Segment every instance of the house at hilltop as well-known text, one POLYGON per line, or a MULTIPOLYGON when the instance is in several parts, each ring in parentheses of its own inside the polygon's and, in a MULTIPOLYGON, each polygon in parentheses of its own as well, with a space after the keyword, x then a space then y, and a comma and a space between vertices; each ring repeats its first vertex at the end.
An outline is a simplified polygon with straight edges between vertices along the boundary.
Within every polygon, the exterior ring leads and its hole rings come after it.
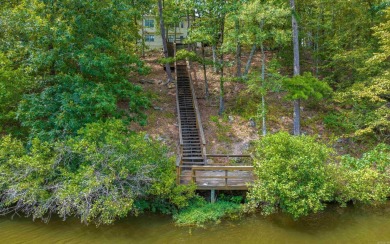
MULTIPOLYGON (((152 49, 157 49, 163 47, 162 40, 160 32, 159 23, 155 16, 151 15, 144 15, 142 22, 142 26, 140 34, 144 41, 146 46, 152 49)), ((171 27, 166 28, 167 32, 167 42, 181 42, 188 36, 188 32, 189 24, 186 18, 183 18, 182 21, 175 26, 174 27, 170 26, 171 27)))

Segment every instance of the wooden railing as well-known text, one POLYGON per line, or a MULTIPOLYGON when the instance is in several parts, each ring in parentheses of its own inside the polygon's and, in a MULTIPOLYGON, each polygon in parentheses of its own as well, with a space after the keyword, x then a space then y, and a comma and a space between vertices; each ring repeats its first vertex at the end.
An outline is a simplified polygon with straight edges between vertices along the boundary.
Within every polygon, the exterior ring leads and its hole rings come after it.
MULTIPOLYGON (((176 83, 175 89, 176 87, 176 103, 177 113, 179 132, 179 142, 178 157, 176 163, 177 175, 180 175, 181 173, 181 169, 180 167, 182 158, 183 148, 183 140, 181 130, 182 132, 181 118, 180 114, 179 99, 178 85, 176 83)), ((177 63, 175 60, 174 64, 175 70, 175 79, 177 82, 177 63)), ((173 49, 174 57, 176 54, 176 46, 177 45, 173 44, 173 49)), ((180 184, 180 176, 177 180, 177 183, 180 184)))
POLYGON ((196 184, 198 189, 203 190, 213 189, 218 190, 248 190, 248 183, 253 182, 254 178, 253 172, 254 168, 253 166, 193 166, 191 170, 191 178, 192 182, 196 184))

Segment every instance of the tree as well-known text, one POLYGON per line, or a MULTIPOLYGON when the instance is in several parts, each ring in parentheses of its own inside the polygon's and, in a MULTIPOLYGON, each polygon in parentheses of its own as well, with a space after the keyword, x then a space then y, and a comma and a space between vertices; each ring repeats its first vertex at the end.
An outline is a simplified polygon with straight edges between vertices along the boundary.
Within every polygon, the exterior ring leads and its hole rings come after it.
POLYGON ((283 86, 288 92, 286 99, 295 101, 298 100, 306 100, 310 98, 316 100, 320 100, 331 95, 332 91, 329 85, 325 81, 321 81, 316 78, 309 72, 305 72, 303 75, 295 76, 291 78, 285 78, 283 81, 283 86))
MULTIPOLYGON (((165 33, 165 27, 164 22, 163 11, 162 0, 158 0, 158 7, 160 22, 160 29, 162 40, 163 45, 164 57, 167 58, 169 57, 168 52, 167 41, 166 39, 167 37, 165 33)), ((165 68, 167 75, 168 79, 168 83, 173 81, 173 80, 170 68, 170 65, 167 61, 165 64, 165 68)))
POLYGON ((265 2, 261 1, 255 1, 246 4, 242 13, 246 26, 246 35, 253 45, 251 53, 252 56, 256 46, 260 46, 261 54, 261 70, 259 79, 253 79, 252 75, 250 81, 252 91, 259 89, 262 100, 261 103, 262 131, 264 137, 267 133, 266 124, 266 104, 265 100, 266 92, 273 86, 272 82, 276 81, 275 77, 271 77, 275 74, 273 74, 267 77, 267 71, 265 47, 272 48, 284 45, 286 42, 288 33, 284 28, 284 20, 288 13, 286 6, 277 1, 269 1, 265 2), (260 82, 260 85, 257 85, 256 82, 260 82))
POLYGON ((390 124, 389 119, 390 109, 388 105, 390 99, 389 95, 390 83, 390 73, 388 72, 389 64, 388 58, 390 55, 390 45, 388 39, 390 32, 390 9, 384 12, 384 21, 373 28, 373 35, 378 38, 379 44, 375 53, 364 62, 365 67, 361 71, 372 75, 363 80, 357 81, 347 89, 337 92, 334 99, 336 103, 343 108, 339 113, 332 114, 341 122, 336 123, 333 127, 337 126, 343 128, 345 136, 359 138, 372 138, 378 141, 389 142, 390 124))
MULTIPOLYGON (((290 4, 292 12, 292 25, 293 41, 294 63, 294 76, 296 76, 300 75, 300 69, 299 50, 299 41, 298 24, 296 18, 297 12, 296 14, 295 7, 295 0, 290 0, 290 4)), ((299 98, 295 100, 294 101, 294 131, 293 129, 294 135, 300 135, 300 99, 299 98)))
POLYGON ((25 93, 20 103, 16 116, 23 126, 30 131, 30 138, 38 137, 43 140, 54 140, 77 134, 78 129, 88 123, 112 117, 119 118, 125 118, 129 121, 145 122, 145 116, 142 111, 148 104, 148 100, 142 94, 141 88, 129 82, 128 77, 130 73, 144 73, 148 71, 136 55, 136 41, 138 37, 138 26, 133 20, 134 15, 131 9, 137 8, 127 1, 103 2, 98 4, 92 1, 68 1, 62 2, 56 1, 44 2, 32 0, 23 0, 13 6, 12 11, 4 10, 0 23, 6 39, 0 39, 0 47, 11 62, 10 67, 21 67, 28 75, 26 82, 36 89, 25 93), (127 103, 128 111, 118 108, 118 102, 127 103))

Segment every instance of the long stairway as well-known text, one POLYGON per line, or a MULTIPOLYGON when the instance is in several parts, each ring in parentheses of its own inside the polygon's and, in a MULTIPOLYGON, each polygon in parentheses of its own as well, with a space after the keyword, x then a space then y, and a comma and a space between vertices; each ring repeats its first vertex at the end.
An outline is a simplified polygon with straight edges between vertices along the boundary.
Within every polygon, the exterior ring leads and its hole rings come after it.
POLYGON ((181 130, 180 133, 182 141, 182 153, 181 164, 190 166, 193 165, 204 165, 205 163, 203 152, 202 153, 203 147, 199 131, 199 125, 197 120, 197 116, 195 107, 191 81, 187 69, 187 65, 183 64, 176 64, 176 71, 178 99, 178 110, 180 122, 181 126, 180 125, 181 130))
MULTIPOLYGON (((215 190, 244 190, 248 189, 248 182, 253 182, 253 166, 237 165, 232 166, 226 165, 207 165, 207 157, 249 157, 249 155, 214 155, 206 154, 206 144, 202 125, 194 88, 186 61, 175 61, 175 71, 177 84, 176 87, 176 98, 179 128, 180 144, 180 150, 178 160, 176 161, 177 177, 177 184, 188 184, 192 182, 196 184, 198 190, 210 190, 215 193, 215 190)), ((173 46, 176 55, 176 51, 188 47, 184 44, 175 43, 173 46)))

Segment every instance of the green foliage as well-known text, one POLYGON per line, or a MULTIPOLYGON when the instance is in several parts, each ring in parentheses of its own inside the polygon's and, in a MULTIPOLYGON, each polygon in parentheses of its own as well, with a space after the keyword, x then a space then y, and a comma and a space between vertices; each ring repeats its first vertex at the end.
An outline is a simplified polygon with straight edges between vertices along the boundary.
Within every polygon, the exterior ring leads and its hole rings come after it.
POLYGON ((290 41, 291 31, 288 27, 290 12, 287 2, 274 0, 270 1, 255 0, 253 1, 248 1, 242 6, 242 10, 240 18, 242 19, 243 27, 243 32, 240 36, 240 38, 244 44, 250 45, 257 44, 265 44, 263 45, 270 48, 281 47, 290 41))
POLYGON ((323 121, 327 128, 332 129, 332 131, 342 134, 348 134, 353 132, 356 128, 354 125, 355 120, 354 122, 351 118, 346 117, 344 114, 335 112, 331 112, 324 116, 323 121))
POLYGON ((335 101, 347 108, 342 111, 342 115, 345 119, 350 118, 349 120, 353 122, 354 128, 352 136, 360 137, 369 136, 374 136, 380 140, 389 141, 390 129, 390 124, 389 119, 390 109, 387 104, 390 100, 388 91, 390 90, 390 72, 385 72, 383 75, 369 80, 365 82, 357 83, 346 91, 337 93, 335 97, 335 101))
MULTIPOLYGON (((182 50, 178 50, 175 57, 161 58, 160 57, 159 62, 160 64, 173 63, 180 60, 188 60, 197 62, 201 63, 203 62, 202 58, 198 57, 195 52, 186 50, 184 49, 180 49, 182 50)), ((210 64, 210 62, 207 63, 210 64)))
POLYGON ((384 203, 390 194, 390 146, 386 144, 379 144, 376 148, 366 153, 359 159, 347 155, 342 157, 340 164, 332 166, 332 176, 336 183, 335 200, 339 202, 344 206, 348 202, 368 204, 384 203))
MULTIPOLYGON (((33 0, 22 0, 1 10, 0 21, 0 28, 4 31, 0 40, 0 49, 9 62, 6 67, 14 73, 17 87, 10 85, 6 86, 7 92, 14 94, 19 93, 13 100, 14 104, 9 108, 20 105, 17 114, 18 119, 30 132, 30 139, 35 137, 52 141, 74 134, 87 123, 94 122, 112 117, 145 123, 145 117, 141 111, 149 104, 139 87, 131 84, 128 80, 129 74, 136 73, 144 74, 147 70, 135 53, 135 42, 138 36, 138 24, 132 20, 139 14, 133 9, 141 6, 145 3, 139 3, 135 6, 127 1, 106 2, 82 1, 55 1, 49 2, 33 0), (117 107, 117 103, 127 101, 129 105, 129 111, 120 111, 117 107), (28 91, 27 87, 34 87, 34 91, 28 91), (20 75, 21 72, 26 72, 25 76, 20 75)), ((9 116, 16 118, 14 111, 9 116)))
POLYGON ((35 218, 44 218, 56 213, 63 218, 70 216, 77 216, 85 223, 94 222, 98 224, 110 224, 115 220, 126 216, 130 213, 136 214, 141 210, 135 202, 147 201, 162 202, 157 207, 161 212, 164 207, 171 209, 186 206, 188 199, 193 197, 193 187, 175 186, 175 172, 173 159, 166 157, 166 149, 157 143, 145 138, 143 134, 129 133, 123 123, 119 120, 110 120, 105 122, 92 123, 81 129, 76 137, 51 145, 34 138, 31 149, 26 150, 20 141, 7 137, 2 138, 0 146, 0 213, 6 213, 11 211, 20 212, 31 215, 35 218))
POLYGON ((186 226, 205 227, 206 224, 215 223, 219 223, 222 218, 230 217, 233 218, 240 214, 242 211, 242 206, 238 203, 227 201, 218 201, 214 203, 210 203, 206 202, 203 198, 197 197, 191 201, 189 207, 185 208, 178 213, 173 216, 175 223, 179 226, 186 226))
POLYGON ((29 91, 33 85, 28 82, 27 76, 22 68, 16 68, 12 67, 12 63, 0 50, 0 132, 13 133, 16 135, 21 135, 17 132, 20 126, 16 118, 16 113, 18 104, 22 98, 22 94, 29 91))
POLYGON ((267 215, 277 212, 279 208, 284 212, 289 214, 296 218, 320 211, 325 207, 324 201, 332 200, 332 193, 333 187, 330 175, 327 170, 327 165, 331 160, 332 149, 315 141, 315 137, 305 136, 292 136, 284 132, 272 135, 268 135, 257 143, 254 162, 255 168, 255 173, 258 178, 253 184, 250 190, 248 198, 252 206, 261 206, 263 214, 267 215))
POLYGON ((32 145, 30 150, 26 150, 23 146, 21 142, 7 136, 1 139, 0 148, 0 192, 1 196, 0 207, 0 213, 7 213, 13 211, 20 211, 33 216, 34 218, 41 217, 51 210, 53 199, 50 193, 53 184, 48 184, 48 180, 54 180, 58 172, 51 166, 55 165, 55 160, 52 147, 46 142, 42 142, 37 139, 32 141, 32 145))
POLYGON ((201 61, 201 58, 197 56, 195 52, 186 50, 184 49, 180 49, 182 50, 178 50, 175 57, 176 60, 185 60, 187 59, 191 61, 201 61))
POLYGON ((267 64, 267 71, 265 72, 264 81, 262 81, 260 72, 255 71, 251 72, 248 76, 248 90, 256 95, 266 95, 268 91, 277 92, 281 90, 283 84, 282 84, 285 78, 280 72, 281 67, 280 64, 276 58, 272 58, 267 64))
POLYGON ((390 7, 386 7, 388 8, 384 11, 385 19, 382 23, 377 26, 373 27, 374 32, 374 36, 378 38, 379 40, 379 52, 375 53, 373 57, 367 62, 370 64, 376 65, 380 64, 385 65, 383 64, 387 64, 388 67, 388 60, 390 56, 390 7))
POLYGON ((37 137, 43 140, 48 140, 52 141, 64 138, 70 135, 75 135, 77 131, 86 124, 100 120, 104 120, 111 117, 118 118, 126 118, 130 121, 146 122, 146 117, 141 112, 149 103, 147 99, 143 96, 139 87, 135 87, 127 81, 123 80, 119 83, 108 86, 104 84, 92 82, 84 79, 79 75, 71 76, 68 75, 63 77, 59 77, 57 84, 46 88, 38 94, 25 95, 19 106, 18 117, 22 122, 23 126, 30 128, 30 137, 37 137), (127 110, 120 110, 116 105, 121 101, 127 101, 128 105, 127 110))
POLYGON ((319 100, 331 94, 332 90, 326 82, 319 81, 317 78, 313 77, 311 73, 306 72, 301 76, 295 76, 291 78, 285 78, 283 82, 284 88, 290 93, 286 97, 287 99, 292 100, 301 99, 306 100, 310 98, 317 100, 319 100))

